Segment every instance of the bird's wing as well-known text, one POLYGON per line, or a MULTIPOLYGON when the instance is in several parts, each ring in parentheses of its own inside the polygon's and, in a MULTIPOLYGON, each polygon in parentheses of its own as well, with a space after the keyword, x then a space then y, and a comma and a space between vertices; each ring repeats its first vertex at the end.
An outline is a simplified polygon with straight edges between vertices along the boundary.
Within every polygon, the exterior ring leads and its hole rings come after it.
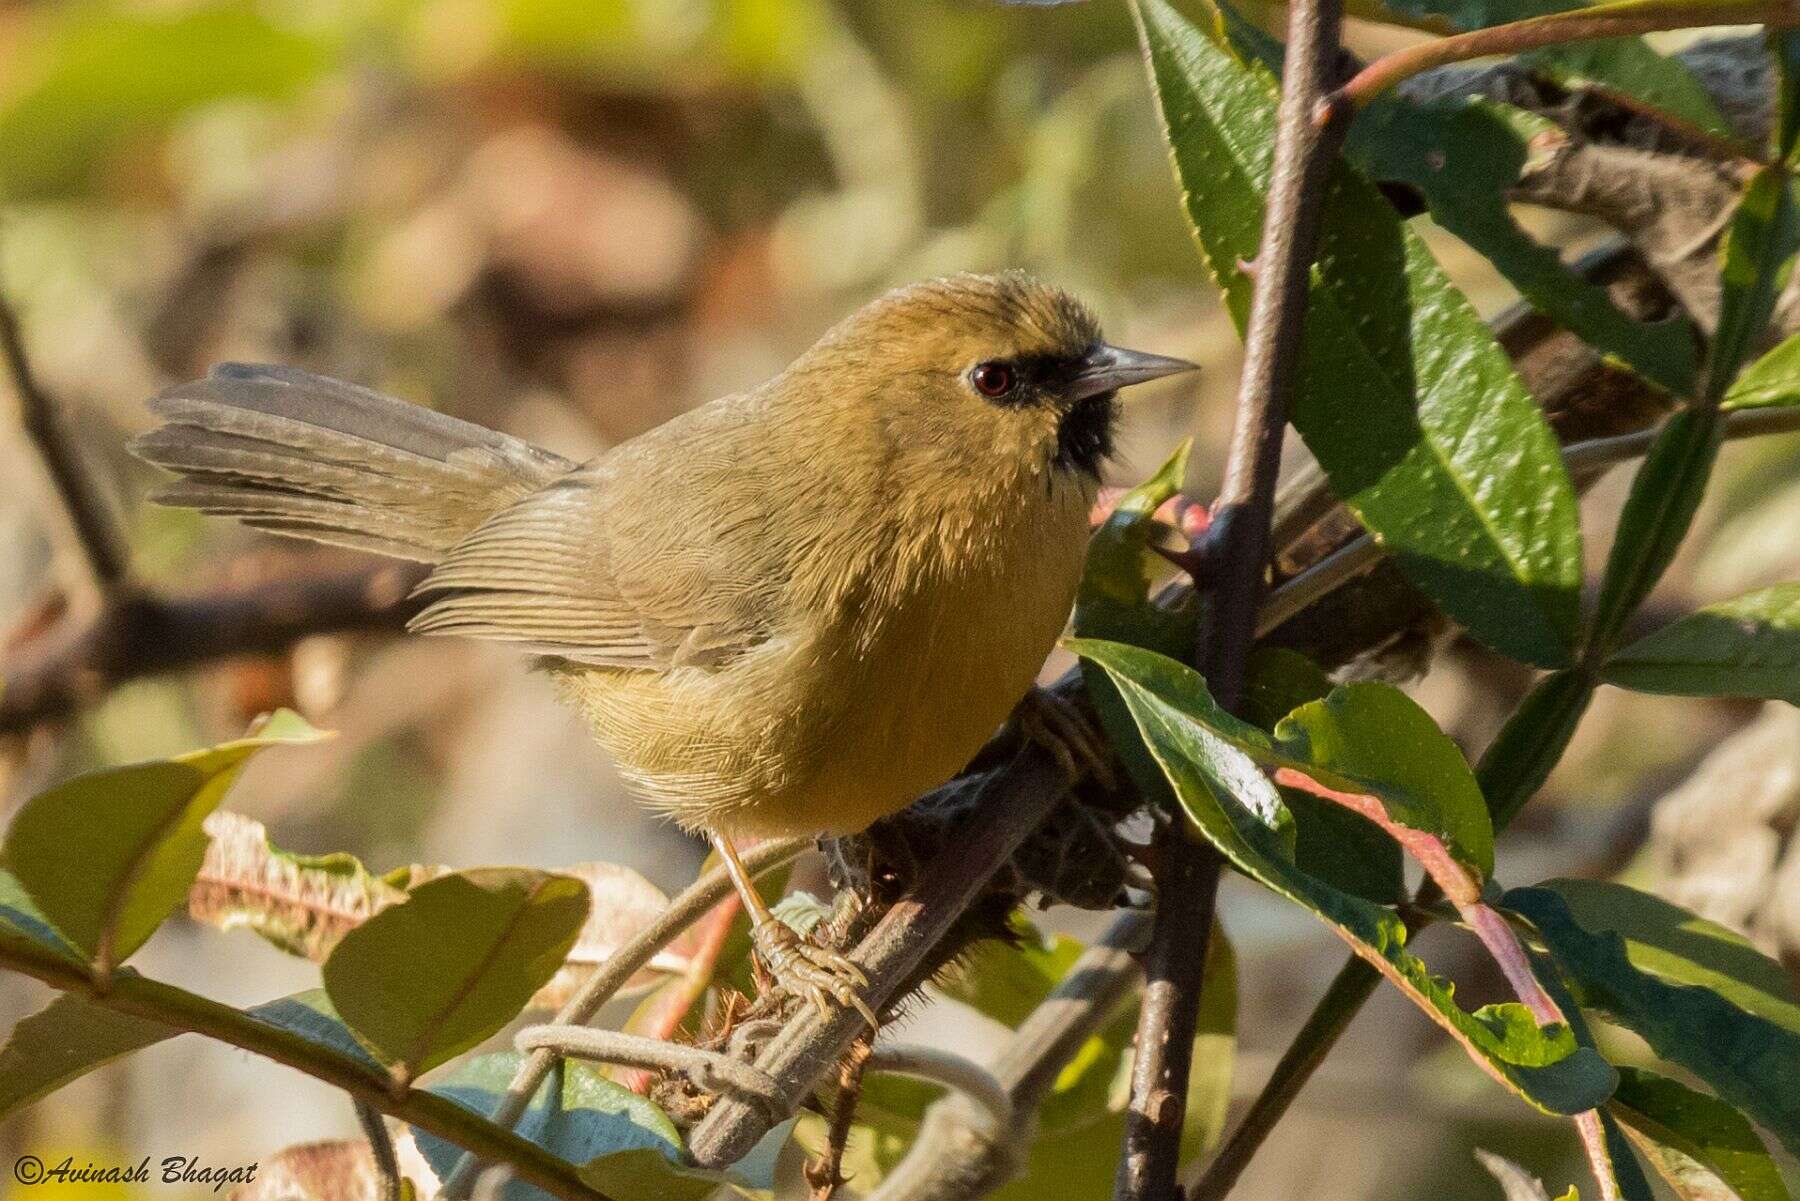
POLYGON ((707 486, 733 472, 742 484, 751 466, 737 453, 728 429, 711 438, 645 437, 555 481, 492 517, 454 547, 420 589, 433 598, 409 627, 423 633, 460 635, 514 643, 532 651, 588 664, 646 669, 719 665, 767 638, 772 625, 771 598, 779 593, 779 553, 758 531, 767 529, 760 488, 707 486), (695 497, 732 498, 726 511, 705 512, 695 497))

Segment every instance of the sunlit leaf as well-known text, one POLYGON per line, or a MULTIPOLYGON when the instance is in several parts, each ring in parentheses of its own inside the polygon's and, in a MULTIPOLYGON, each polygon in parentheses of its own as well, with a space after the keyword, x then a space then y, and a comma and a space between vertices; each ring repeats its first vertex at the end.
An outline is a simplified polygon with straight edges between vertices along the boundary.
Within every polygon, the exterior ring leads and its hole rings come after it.
POLYGON ((1643 1037, 1658 1055, 1694 1073, 1724 1098, 1774 1134, 1791 1151, 1800 1151, 1800 1092, 1792 1084, 1800 1075, 1800 1033, 1743 1008, 1711 988, 1673 982, 1633 964, 1625 938, 1610 928, 1590 929, 1576 918, 1558 891, 1535 887, 1510 890, 1503 904, 1531 921, 1560 968, 1572 980, 1582 1004, 1600 1010, 1643 1037))
POLYGON ((528 869, 484 868, 447 875, 421 885, 402 903, 387 907, 345 935, 323 967, 324 984, 338 1012, 362 1040, 404 1080, 469 1049, 504 1026, 556 972, 577 937, 590 905, 587 889, 579 880, 528 869))
POLYGON ((1641 691, 1691 696, 1721 696, 1778 699, 1800 705, 1800 582, 1770 587, 1701 609, 1664 626, 1611 656, 1601 672, 1608 683, 1641 691))
POLYGON ((1741 371, 1723 397, 1721 407, 1726 410, 1784 407, 1800 404, 1800 333, 1786 339, 1741 371))
POLYGON ((382 908, 404 898, 406 892, 373 874, 349 854, 304 855, 282 850, 270 844, 263 824, 238 814, 220 810, 207 817, 202 828, 211 840, 188 898, 188 913, 195 920, 224 929, 248 928, 285 951, 322 963, 343 935, 382 908))
POLYGON ((186 896, 205 856, 207 841, 201 822, 220 804, 246 760, 271 745, 303 743, 323 737, 296 715, 284 710, 254 728, 245 738, 167 760, 102 770, 72 779, 28 801, 12 821, 1 855, 48 921, 104 976, 136 950, 186 896))
POLYGON ((1651 1164, 1683 1201, 1789 1201, 1789 1193, 1764 1144, 1741 1113, 1716 1098, 1695 1091, 1674 1080, 1641 1069, 1620 1068, 1620 1086, 1607 1106, 1651 1164))
POLYGON ((1525 1006, 1515 1003, 1487 1006, 1471 1014, 1455 1004, 1452 987, 1405 948, 1407 928, 1392 911, 1341 891, 1297 869, 1271 831, 1238 803, 1234 791, 1206 780, 1210 742, 1224 740, 1207 728, 1212 716, 1200 677, 1189 669, 1154 654, 1114 644, 1081 641, 1072 647, 1110 671, 1144 738, 1196 826, 1241 871, 1314 914, 1464 1046, 1476 1063, 1503 1085, 1550 1113, 1570 1114, 1593 1108, 1609 1094, 1615 1078, 1609 1065, 1589 1048, 1579 1047, 1567 1026, 1539 1027, 1525 1006))
MULTIPOLYGON (((1576 624, 1582 557, 1574 497, 1554 436, 1490 331, 1374 187, 1347 167, 1338 168, 1329 187, 1291 418, 1342 498, 1415 585, 1486 644, 1526 662, 1555 667, 1568 662, 1576 624)), ((1237 61, 1160 0, 1142 0, 1137 9, 1153 81, 1190 219, 1204 258, 1241 328, 1252 286, 1244 266, 1257 258, 1273 138, 1275 99, 1269 78, 1237 61)))
POLYGON ((1800 209, 1795 204, 1794 185, 1783 162, 1764 167, 1752 180, 1726 230, 1722 246, 1720 315, 1707 366, 1705 396, 1722 398, 1765 332, 1777 300, 1790 274, 1796 249, 1800 249, 1800 209))

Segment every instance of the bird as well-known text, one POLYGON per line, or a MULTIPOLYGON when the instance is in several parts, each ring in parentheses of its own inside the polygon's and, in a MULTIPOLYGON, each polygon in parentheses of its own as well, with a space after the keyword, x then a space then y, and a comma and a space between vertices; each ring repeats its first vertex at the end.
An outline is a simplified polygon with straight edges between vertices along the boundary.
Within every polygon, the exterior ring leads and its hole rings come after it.
POLYGON ((505 642, 534 657, 611 756, 641 802, 710 840, 751 917, 753 949, 777 983, 823 1008, 833 999, 875 1023, 859 967, 780 923, 753 885, 735 844, 754 837, 854 834, 950 779, 1015 712, 1047 740, 1080 741, 1034 680, 1067 623, 1085 557, 1090 512, 1120 416, 1119 389, 1197 368, 1187 361, 1108 344, 1092 311, 1066 291, 1019 271, 942 277, 891 290, 853 311, 766 383, 694 408, 583 463, 407 401, 288 366, 224 363, 147 401, 161 422, 132 442, 135 455, 180 477, 151 497, 265 530, 429 564, 411 631, 505 642))

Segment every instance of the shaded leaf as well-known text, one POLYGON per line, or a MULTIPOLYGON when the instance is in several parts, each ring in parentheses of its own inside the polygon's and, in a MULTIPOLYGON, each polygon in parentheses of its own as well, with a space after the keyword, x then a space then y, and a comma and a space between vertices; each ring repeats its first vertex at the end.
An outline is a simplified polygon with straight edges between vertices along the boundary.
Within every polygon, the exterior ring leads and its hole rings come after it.
POLYGON ((1609 1065, 1589 1048, 1579 1047, 1567 1026, 1539 1027, 1528 1010, 1518 1003, 1487 1006, 1471 1014, 1454 1003, 1453 988, 1405 948, 1407 929, 1394 912, 1336 889, 1299 870, 1286 857, 1279 841, 1237 802, 1234 791, 1211 775, 1209 741, 1224 741, 1205 727, 1212 707, 1198 674, 1165 658, 1114 644, 1083 642, 1072 647, 1111 671, 1146 743, 1153 752, 1191 819, 1238 869, 1317 916, 1466 1048, 1476 1063, 1509 1089, 1549 1112, 1568 1115, 1592 1108, 1609 1095, 1615 1078, 1609 1065))
POLYGON ((1724 395, 1720 407, 1725 410, 1784 407, 1800 404, 1800 334, 1786 339, 1741 371, 1724 395))
POLYGON ((1603 1011, 1644 1038, 1658 1055, 1689 1070, 1776 1136, 1791 1151, 1800 1150, 1800 1092, 1792 1084, 1800 1075, 1800 1034, 1744 1009, 1708 987, 1671 983, 1632 964, 1624 938, 1610 929, 1591 930, 1578 922, 1558 891, 1537 887, 1509 890, 1503 904, 1531 922, 1584 1005, 1603 1011))
POLYGON ((1084 949, 1079 942, 1062 934, 1046 935, 1016 912, 1008 921, 1013 940, 986 939, 973 945, 936 984, 937 990, 1010 1027, 1015 1027, 1038 1007, 1061 980, 1084 949))
POLYGON ((104 1007, 76 994, 66 993, 55 997, 45 1008, 17 1023, 0 1052, 0 1118, 45 1096, 106 1063, 174 1036, 179 1030, 104 1007))
POLYGON ((1789 1201, 1789 1193, 1764 1144, 1741 1113, 1716 1098, 1699 1093, 1674 1080, 1641 1069, 1620 1068, 1620 1086, 1606 1108, 1618 1120, 1656 1170, 1684 1201, 1789 1201))
POLYGON ((1677 411, 1662 427, 1634 478, 1610 550, 1591 627, 1590 641, 1602 650, 1610 649, 1627 621, 1661 577, 1686 534, 1702 496, 1721 440, 1717 414, 1707 409, 1677 411))
POLYGON ((1587 672, 1572 670, 1549 674, 1540 680, 1509 717, 1478 762, 1476 772, 1477 783, 1488 804, 1492 826, 1496 832, 1505 829, 1520 809, 1537 793, 1567 747, 1594 694, 1594 684, 1587 672))
POLYGON ((343 852, 319 856, 292 853, 272 846, 263 824, 236 813, 216 811, 201 826, 211 841, 188 897, 188 912, 193 919, 225 930, 247 927, 280 949, 321 963, 345 934, 375 912, 405 897, 405 891, 368 871, 356 858, 343 852))
POLYGON ((450 874, 418 886, 403 903, 388 907, 345 935, 322 968, 326 990, 345 1021, 399 1077, 408 1079, 478 1044, 510 1021, 557 971, 575 940, 588 911, 588 890, 579 880, 528 869, 486 868, 450 874))
POLYGON ((356 1037, 338 1014, 324 989, 310 989, 257 1006, 247 1011, 256 1020, 299 1036, 330 1053, 355 1060, 376 1072, 384 1071, 382 1066, 356 1037))
MULTIPOLYGON (((1545 667, 1567 663, 1577 618, 1581 557, 1574 498, 1554 437, 1491 332, 1371 184, 1341 165, 1329 187, 1291 420, 1324 468, 1335 490, 1414 584, 1482 641, 1511 656, 1545 667)), ((1252 288, 1242 266, 1257 257, 1272 146, 1275 102, 1270 80, 1213 43, 1161 0, 1142 0, 1137 9, 1153 82, 1190 218, 1204 257, 1241 329, 1252 288)))
POLYGON ((1720 696, 1777 699, 1800 705, 1800 582, 1773 586, 1701 609, 1664 626, 1611 656, 1601 671, 1606 682, 1641 691, 1690 696, 1720 696))
POLYGON ((74 778, 28 801, 12 821, 1 855, 49 922, 104 975, 137 949, 186 896, 204 858, 207 841, 200 824, 220 804, 244 763, 265 746, 311 742, 324 736, 285 709, 257 725, 242 739, 167 760, 102 770, 74 778))
POLYGON ((79 963, 80 957, 49 924, 16 877, 4 869, 0 869, 0 931, 22 939, 67 960, 79 963))

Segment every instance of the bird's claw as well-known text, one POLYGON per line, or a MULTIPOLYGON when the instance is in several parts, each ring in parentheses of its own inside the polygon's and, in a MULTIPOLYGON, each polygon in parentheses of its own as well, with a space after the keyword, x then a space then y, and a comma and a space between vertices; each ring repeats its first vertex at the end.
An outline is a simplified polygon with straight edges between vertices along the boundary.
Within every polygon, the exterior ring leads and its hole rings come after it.
POLYGON ((1088 775, 1109 792, 1118 787, 1111 749, 1104 736, 1076 704, 1045 688, 1035 687, 1019 702, 1014 718, 1022 735, 1028 740, 1048 749, 1073 784, 1088 775))
POLYGON ((756 924, 751 933, 757 956, 779 985, 793 994, 809 999, 822 1016, 829 1016, 831 1002, 858 1011, 873 1029, 880 1027, 876 1015, 857 990, 868 987, 868 979, 860 968, 843 956, 811 942, 778 919, 756 924))

